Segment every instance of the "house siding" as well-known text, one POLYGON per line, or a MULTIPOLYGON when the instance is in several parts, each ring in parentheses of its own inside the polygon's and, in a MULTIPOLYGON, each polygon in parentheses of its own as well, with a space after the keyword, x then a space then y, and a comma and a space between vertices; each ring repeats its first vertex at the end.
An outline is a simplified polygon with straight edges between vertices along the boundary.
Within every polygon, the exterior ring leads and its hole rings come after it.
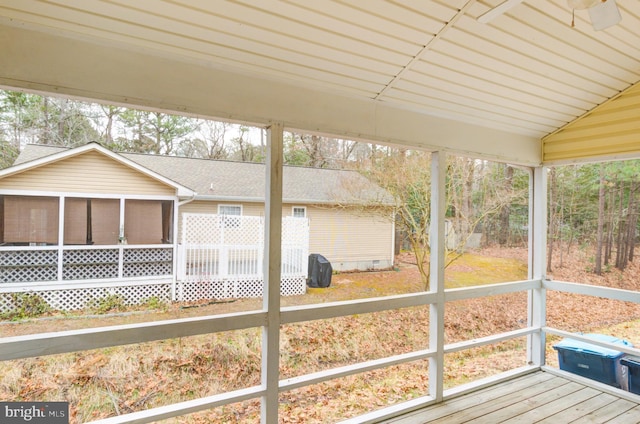
POLYGON ((14 190, 90 193, 126 195, 130 194, 147 195, 175 196, 175 189, 165 184, 145 175, 134 169, 118 163, 98 152, 86 152, 86 153, 71 157, 14 175, 2 179, 2 187, 14 190))
MULTIPOLYGON (((310 253, 317 253, 326 257, 332 264, 334 270, 375 269, 390 268, 392 264, 393 221, 381 215, 366 215, 361 211, 353 212, 343 209, 324 207, 307 206, 307 216, 310 220, 310 253)), ((290 206, 288 215, 292 214, 290 206)))

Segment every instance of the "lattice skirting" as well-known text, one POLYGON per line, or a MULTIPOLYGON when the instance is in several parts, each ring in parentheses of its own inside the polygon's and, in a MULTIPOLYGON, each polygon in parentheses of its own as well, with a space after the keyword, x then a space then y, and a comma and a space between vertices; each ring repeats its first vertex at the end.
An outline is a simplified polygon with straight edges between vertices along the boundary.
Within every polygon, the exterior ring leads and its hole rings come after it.
MULTIPOLYGON (((0 293, 0 313, 8 313, 13 311, 18 307, 14 301, 14 295, 26 294, 38 296, 48 304, 52 310, 68 311, 85 309, 90 302, 115 295, 120 296, 124 299, 124 303, 130 305, 145 303, 151 298, 156 298, 162 302, 171 302, 171 282, 151 283, 137 283, 129 285, 110 285, 101 287, 91 286, 92 287, 36 288, 32 290, 0 293)), ((189 282, 177 282, 176 287, 176 301, 183 302, 203 300, 237 298, 252 298, 261 297, 263 293, 263 281, 256 279, 233 281, 189 282)), ((281 296, 302 295, 306 293, 306 277, 302 276, 283 277, 281 285, 281 296)))
MULTIPOLYGON (((178 282, 176 289, 176 301, 196 301, 206 299, 250 298, 262 297, 263 291, 263 281, 256 279, 231 281, 227 280, 222 281, 190 282, 178 282)), ((281 284, 281 296, 302 295, 306 293, 306 277, 300 276, 296 277, 283 277, 281 284)))
POLYGON ((156 284, 140 284, 124 286, 86 287, 71 288, 34 290, 24 291, 16 293, 0 293, 0 313, 8 313, 18 308, 13 299, 13 296, 21 293, 38 296, 48 304, 52 310, 68 311, 84 309, 93 299, 103 299, 109 296, 117 295, 123 298, 125 304, 131 305, 143 303, 147 302, 150 298, 156 298, 162 302, 171 302, 171 283, 165 282, 156 284))

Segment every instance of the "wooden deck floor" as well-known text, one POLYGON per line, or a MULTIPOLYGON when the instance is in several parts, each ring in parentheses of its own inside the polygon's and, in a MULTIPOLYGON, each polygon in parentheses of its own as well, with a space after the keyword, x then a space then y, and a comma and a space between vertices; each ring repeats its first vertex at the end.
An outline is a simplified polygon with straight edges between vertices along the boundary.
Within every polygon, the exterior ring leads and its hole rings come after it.
POLYGON ((558 424, 577 423, 597 423, 620 424, 640 423, 640 396, 637 402, 629 399, 636 396, 608 394, 606 389, 591 387, 551 373, 541 371, 459 397, 386 421, 387 424, 483 423, 487 424, 506 423, 554 423, 558 424))

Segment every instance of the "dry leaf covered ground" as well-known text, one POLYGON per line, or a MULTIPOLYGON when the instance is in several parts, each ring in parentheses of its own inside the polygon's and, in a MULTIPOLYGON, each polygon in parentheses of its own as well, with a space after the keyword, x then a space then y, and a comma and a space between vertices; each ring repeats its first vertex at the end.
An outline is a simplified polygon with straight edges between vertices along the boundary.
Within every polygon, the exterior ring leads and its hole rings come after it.
MULTIPOLYGON (((260 384, 260 329, 246 330, 92 351, 0 363, 0 400, 69 400, 72 411, 72 422, 82 422, 260 384)), ((281 337, 281 376, 285 378, 428 347, 428 307, 417 307, 380 313, 359 315, 283 326, 281 337)), ((335 380, 287 392, 281 394, 281 423, 321 423, 332 422, 425 394, 428 389, 428 361, 417 361, 412 363, 335 380)), ((547 313, 550 326, 570 331, 603 332, 625 338, 640 346, 640 307, 632 304, 548 292, 547 313)), ((526 294, 509 294, 484 299, 453 302, 447 306, 445 313, 445 336, 448 343, 526 327, 526 294)), ((258 309, 261 303, 256 298, 229 302, 194 305, 172 305, 156 311, 130 311, 125 314, 95 317, 54 315, 43 319, 0 324, 0 334, 4 336, 258 309)), ((421 287, 415 267, 406 255, 401 257, 397 270, 335 275, 328 289, 310 289, 306 295, 281 299, 284 305, 308 304, 420 291, 421 287)), ((465 255, 446 270, 447 285, 453 287, 526 278, 526 251, 519 249, 496 249, 465 255)), ((445 376, 449 387, 525 364, 524 340, 520 339, 445 356, 445 376)), ((551 275, 554 279, 638 290, 640 268, 633 263, 623 274, 613 270, 600 277, 589 274, 589 253, 578 251, 566 256, 562 266, 556 265, 551 275)), ((259 402, 250 401, 192 415, 171 421, 194 423, 259 421, 259 402)), ((548 348, 548 362, 554 364, 553 339, 548 348)))

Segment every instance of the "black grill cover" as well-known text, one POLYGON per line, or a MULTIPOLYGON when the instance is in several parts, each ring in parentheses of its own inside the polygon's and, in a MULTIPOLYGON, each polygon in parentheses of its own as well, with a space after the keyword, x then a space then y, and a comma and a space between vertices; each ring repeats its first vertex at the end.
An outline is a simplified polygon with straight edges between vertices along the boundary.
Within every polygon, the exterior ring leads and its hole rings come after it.
POLYGON ((308 271, 307 286, 314 288, 325 288, 330 286, 332 274, 332 267, 330 262, 323 256, 319 254, 310 254, 308 262, 308 271))

